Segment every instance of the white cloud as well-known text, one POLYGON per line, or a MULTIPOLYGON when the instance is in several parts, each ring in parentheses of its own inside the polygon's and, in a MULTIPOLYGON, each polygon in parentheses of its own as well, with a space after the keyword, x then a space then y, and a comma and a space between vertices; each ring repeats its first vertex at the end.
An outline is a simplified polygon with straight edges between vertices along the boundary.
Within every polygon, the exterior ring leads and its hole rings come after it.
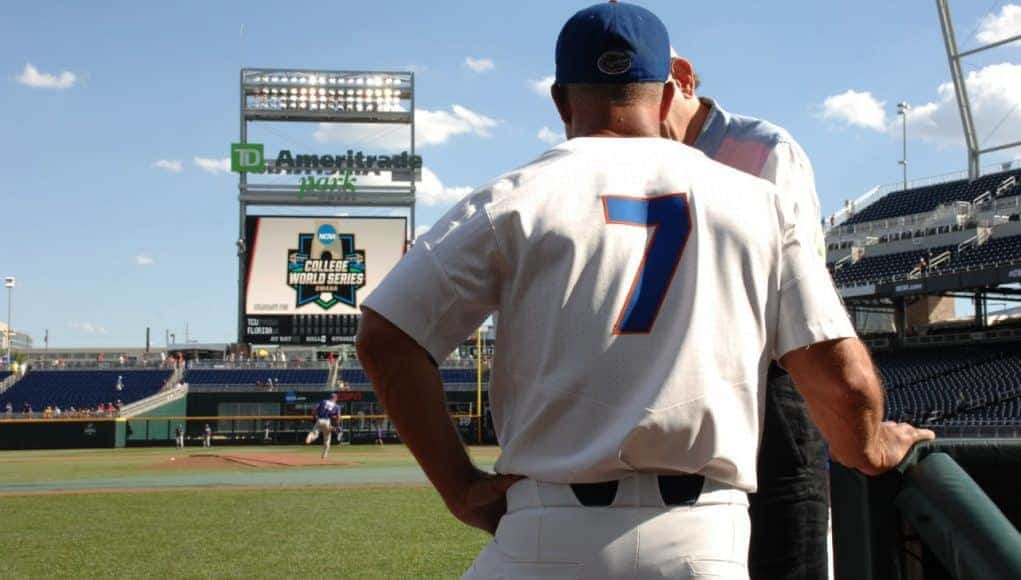
POLYGON ((102 326, 87 321, 79 322, 70 321, 72 322, 68 322, 68 327, 85 334, 96 335, 104 335, 108 334, 107 330, 102 326))
POLYGON ((451 187, 444 185, 437 175, 427 167, 422 168, 422 181, 417 184, 416 191, 416 199, 424 205, 429 206, 449 205, 461 199, 473 191, 471 186, 459 186, 451 187))
MULTIPOLYGON (((1021 64, 999 63, 968 72, 965 79, 978 139, 980 146, 991 146, 1002 143, 1021 133, 1021 64)), ((964 146, 964 138, 953 83, 945 82, 937 87, 935 100, 926 103, 913 105, 908 114, 908 137, 944 146, 964 146)), ((866 92, 849 91, 827 98, 823 105, 822 117, 896 136, 900 136, 901 122, 898 116, 887 117, 882 107, 886 104, 866 92)))
MULTIPOLYGON (((986 147, 1011 140, 1021 133, 1021 64, 999 63, 969 72, 965 79, 979 143, 986 147)), ((914 107, 908 116, 908 131, 911 136, 942 145, 963 145, 963 132, 952 83, 946 82, 937 88, 938 100, 914 107)), ((892 122, 890 131, 896 129, 896 124, 892 122)))
POLYGON ((155 260, 150 256, 144 253, 142 254, 138 254, 134 259, 135 264, 141 266, 147 266, 155 264, 155 260))
MULTIPOLYGON (((497 120, 459 105, 453 105, 449 110, 435 110, 417 109, 415 114, 416 132, 416 146, 421 147, 446 143, 454 136, 469 135, 486 138, 491 137, 491 130, 499 124, 497 120)), ((393 151, 407 148, 410 136, 406 128, 398 125, 387 127, 359 125, 327 124, 319 124, 313 136, 319 143, 340 143, 346 146, 372 147, 374 151, 393 151)))
POLYGON ((429 225, 420 225, 416 226, 415 231, 415 238, 417 238, 429 231, 433 225, 429 225))
POLYGON ((555 145, 563 142, 566 138, 564 134, 553 130, 546 126, 544 126, 537 132, 537 138, 545 143, 551 145, 555 145))
POLYGON ((20 83, 29 87, 38 88, 62 90, 70 88, 75 84, 77 77, 74 73, 65 70, 56 75, 48 73, 44 73, 40 71, 30 63, 26 63, 22 73, 15 79, 20 83))
POLYGON ((528 85, 532 91, 541 96, 546 97, 550 96, 550 89, 556 80, 553 74, 539 79, 528 80, 528 85))
POLYGON ((884 108, 886 102, 880 101, 869 92, 861 92, 853 90, 849 90, 843 93, 827 97, 823 102, 820 116, 824 119, 851 126, 861 127, 881 131, 888 125, 884 108))
POLYGON ((480 58, 466 57, 464 63, 471 71, 478 73, 483 73, 494 69, 495 65, 492 59, 486 58, 480 58))
POLYGON ((212 174, 229 173, 229 158, 223 158, 220 159, 199 157, 195 156, 193 159, 194 164, 201 169, 212 174))
POLYGON ((450 111, 434 111, 420 110, 416 111, 416 138, 422 145, 437 144, 445 143, 452 136, 467 134, 483 137, 491 136, 490 130, 496 127, 498 123, 495 119, 486 116, 459 105, 453 105, 450 111))
POLYGON ((980 19, 976 37, 982 44, 989 44, 1013 36, 1021 34, 1021 5, 1015 4, 1008 4, 1003 7, 999 14, 989 14, 980 19))
POLYGON ((164 170, 173 173, 179 173, 183 171, 183 163, 178 160, 174 160, 160 159, 153 163, 152 167, 164 170))

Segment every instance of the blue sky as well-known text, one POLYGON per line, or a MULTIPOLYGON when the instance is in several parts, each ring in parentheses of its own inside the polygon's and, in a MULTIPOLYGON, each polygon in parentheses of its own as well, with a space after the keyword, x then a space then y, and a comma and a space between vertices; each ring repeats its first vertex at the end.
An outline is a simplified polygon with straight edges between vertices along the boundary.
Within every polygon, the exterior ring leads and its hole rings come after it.
MULTIPOLYGON (((236 308, 236 177, 221 170, 238 130, 237 71, 243 66, 414 70, 427 179, 417 222, 430 225, 466 189, 540 154, 562 129, 547 95, 534 89, 552 72, 553 43, 563 20, 588 2, 523 0, 511 2, 250 2, 19 2, 5 7, 0 26, 0 274, 18 276, 14 327, 28 331, 39 344, 48 328, 52 346, 141 345, 146 325, 161 339, 166 328, 182 337, 186 321, 194 337, 204 341, 233 340, 236 308)), ((958 115, 943 86, 950 76, 932 0, 832 2, 801 0, 781 2, 726 1, 706 2, 643 1, 666 22, 677 50, 692 60, 703 79, 702 94, 716 98, 731 111, 767 118, 789 129, 813 158, 823 210, 829 212, 873 186, 900 179, 897 100, 915 105, 909 149, 912 178, 961 170, 966 166, 958 115)), ((1021 138, 1021 42, 967 62, 980 137, 986 145, 1021 138)), ((1021 28, 1021 4, 952 1, 960 45, 963 49, 1021 28)), ((347 150, 343 135, 317 133, 317 126, 275 126, 267 137, 311 151, 347 150)))

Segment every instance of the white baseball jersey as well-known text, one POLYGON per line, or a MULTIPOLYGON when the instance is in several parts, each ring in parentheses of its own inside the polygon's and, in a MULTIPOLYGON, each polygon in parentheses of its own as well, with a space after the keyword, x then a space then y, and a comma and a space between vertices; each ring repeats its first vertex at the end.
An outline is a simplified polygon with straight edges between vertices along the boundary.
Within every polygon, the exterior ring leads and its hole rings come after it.
POLYGON ((692 148, 660 138, 575 138, 551 150, 529 165, 498 178, 458 203, 409 252, 364 304, 403 330, 440 362, 492 313, 500 314, 490 390, 493 421, 503 451, 495 470, 551 482, 574 483, 619 479, 634 472, 699 473, 748 491, 755 490, 755 469, 767 367, 771 360, 799 347, 855 334, 823 263, 787 204, 772 185, 714 162, 692 148))

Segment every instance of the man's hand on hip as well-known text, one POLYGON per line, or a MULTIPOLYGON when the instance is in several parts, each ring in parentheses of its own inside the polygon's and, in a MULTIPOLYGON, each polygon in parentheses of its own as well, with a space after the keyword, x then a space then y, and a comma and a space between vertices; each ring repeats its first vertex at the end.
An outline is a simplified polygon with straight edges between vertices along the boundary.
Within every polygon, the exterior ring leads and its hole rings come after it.
POLYGON ((515 483, 524 477, 512 475, 491 474, 481 471, 476 471, 476 476, 459 497, 447 499, 447 505, 452 514, 463 523, 494 535, 500 519, 506 512, 507 508, 506 499, 507 490, 515 483))

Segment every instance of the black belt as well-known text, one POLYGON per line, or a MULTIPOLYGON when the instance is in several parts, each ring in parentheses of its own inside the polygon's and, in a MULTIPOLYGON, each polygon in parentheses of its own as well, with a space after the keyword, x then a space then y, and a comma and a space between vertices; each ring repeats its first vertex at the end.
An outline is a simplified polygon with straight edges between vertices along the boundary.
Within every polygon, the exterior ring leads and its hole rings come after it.
MULTIPOLYGON (((686 473, 686 475, 657 475, 659 490, 665 506, 687 506, 694 505, 698 499, 702 491, 704 483, 704 476, 686 473)), ((572 489, 579 502, 584 506, 590 507, 599 506, 609 506, 614 502, 619 485, 619 481, 608 481, 596 483, 571 484, 572 489)))

